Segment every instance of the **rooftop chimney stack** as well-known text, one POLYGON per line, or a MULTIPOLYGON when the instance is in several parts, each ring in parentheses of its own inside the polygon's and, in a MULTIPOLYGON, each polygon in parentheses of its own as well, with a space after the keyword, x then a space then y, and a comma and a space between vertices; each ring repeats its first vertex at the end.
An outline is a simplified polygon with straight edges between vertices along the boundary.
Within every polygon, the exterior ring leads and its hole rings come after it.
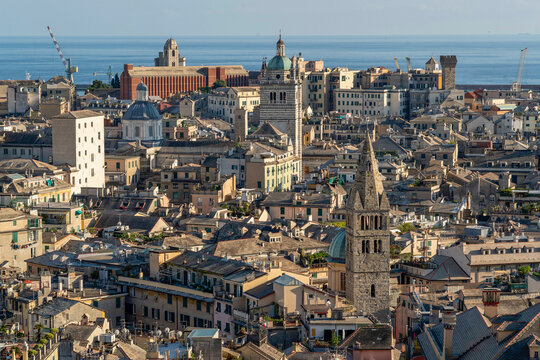
POLYGON ((500 294, 501 290, 497 288, 485 288, 482 292, 482 299, 484 306, 484 315, 491 319, 498 315, 498 307, 500 299, 500 294))
POLYGON ((445 306, 443 310, 443 317, 444 337, 443 342, 445 357, 447 360, 453 359, 453 333, 456 323, 456 315, 453 306, 445 306))

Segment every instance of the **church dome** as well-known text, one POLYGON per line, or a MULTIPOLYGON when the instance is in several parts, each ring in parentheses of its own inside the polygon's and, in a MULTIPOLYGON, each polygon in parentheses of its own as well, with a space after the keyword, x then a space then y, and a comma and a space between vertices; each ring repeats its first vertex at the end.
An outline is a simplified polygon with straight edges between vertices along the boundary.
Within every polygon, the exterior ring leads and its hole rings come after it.
MULTIPOLYGON (((123 115, 122 120, 160 120, 161 116, 157 110, 150 102, 146 101, 137 101, 131 105, 123 115)), ((141 84, 137 85, 140 86, 141 84)))
POLYGON ((268 71, 269 70, 276 70, 287 71, 291 69, 291 60, 285 56, 281 56, 275 55, 270 61, 267 66, 268 71))
POLYGON ((338 233, 333 239, 329 247, 328 252, 328 256, 327 260, 330 262, 339 263, 345 263, 346 239, 346 232, 344 229, 338 233))

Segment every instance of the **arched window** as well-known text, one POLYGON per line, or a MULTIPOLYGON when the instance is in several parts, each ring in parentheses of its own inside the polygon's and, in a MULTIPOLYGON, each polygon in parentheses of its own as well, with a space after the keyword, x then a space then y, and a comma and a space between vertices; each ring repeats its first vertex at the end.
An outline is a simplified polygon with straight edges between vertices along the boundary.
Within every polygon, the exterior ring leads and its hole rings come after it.
POLYGON ((371 297, 375 297, 376 296, 375 291, 375 284, 372 284, 371 287, 371 297))
POLYGON ((374 240, 374 253, 378 253, 379 252, 378 245, 378 241, 376 240, 374 240))
POLYGON ((365 250, 366 250, 365 253, 370 253, 370 244, 369 240, 366 240, 365 243, 366 243, 365 250))
POLYGON ((283 103, 286 103, 286 92, 283 92, 283 103))
MULTIPOLYGON (((172 55, 174 58, 175 54, 175 50, 172 50, 172 55)), ((174 65, 173 64, 173 66, 174 66, 174 65)))

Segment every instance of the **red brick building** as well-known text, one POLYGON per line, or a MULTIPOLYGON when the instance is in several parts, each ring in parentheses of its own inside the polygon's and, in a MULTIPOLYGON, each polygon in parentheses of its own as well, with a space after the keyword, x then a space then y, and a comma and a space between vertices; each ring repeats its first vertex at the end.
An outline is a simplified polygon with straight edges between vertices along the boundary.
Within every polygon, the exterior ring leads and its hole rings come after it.
POLYGON ((249 74, 241 65, 219 66, 190 66, 168 67, 135 67, 131 64, 124 64, 124 70, 121 75, 121 90, 120 98, 136 100, 136 87, 142 81, 148 88, 148 96, 158 96, 165 99, 175 94, 196 91, 205 86, 212 86, 216 80, 225 80, 229 87, 249 86, 249 74))

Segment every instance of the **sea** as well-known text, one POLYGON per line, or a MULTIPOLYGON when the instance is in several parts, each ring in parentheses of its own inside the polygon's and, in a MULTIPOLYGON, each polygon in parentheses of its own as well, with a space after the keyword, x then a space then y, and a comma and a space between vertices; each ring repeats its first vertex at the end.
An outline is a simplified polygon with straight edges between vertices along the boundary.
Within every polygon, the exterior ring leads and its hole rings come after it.
MULTIPOLYGON (((456 84, 510 84, 516 80, 520 61, 521 49, 528 48, 523 70, 522 84, 540 84, 540 35, 525 34, 513 35, 439 35, 349 36, 285 36, 286 54, 290 56, 300 53, 307 60, 324 60, 326 67, 346 67, 353 70, 367 69, 372 66, 384 66, 394 70, 396 57, 402 70, 407 68, 405 57, 410 57, 413 68, 423 68, 426 61, 433 56, 436 60, 441 55, 456 55, 458 59, 456 74, 456 84)), ((122 73, 123 64, 130 63, 136 66, 153 66, 153 60, 162 49, 167 37, 155 36, 134 37, 130 36, 88 37, 55 35, 65 56, 71 58, 72 64, 78 66, 79 72, 73 76, 77 84, 89 84, 96 79, 108 82, 107 72, 110 66, 113 73, 122 73)), ((172 36, 178 42, 181 55, 187 58, 187 65, 224 65, 235 64, 242 65, 248 70, 259 70, 263 57, 271 58, 275 53, 276 36, 185 36, 178 34, 172 36)), ((43 36, 25 37, 0 37, 0 79, 48 79, 53 76, 64 74, 64 68, 48 33, 44 32, 43 36)))

